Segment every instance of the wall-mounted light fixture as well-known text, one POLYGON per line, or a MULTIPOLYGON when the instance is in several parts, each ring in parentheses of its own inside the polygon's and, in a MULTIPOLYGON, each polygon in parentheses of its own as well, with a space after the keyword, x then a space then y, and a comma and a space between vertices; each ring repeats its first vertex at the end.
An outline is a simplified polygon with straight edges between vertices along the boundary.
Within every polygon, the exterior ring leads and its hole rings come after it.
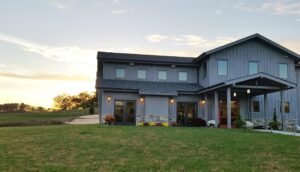
POLYGON ((111 96, 107 96, 107 102, 110 103, 111 101, 111 96))
POLYGON ((144 98, 142 96, 140 99, 140 104, 144 104, 144 98))
POLYGON ((251 93, 250 89, 247 89, 247 94, 250 94, 251 93))
POLYGON ((172 97, 170 100, 170 105, 173 105, 174 103, 174 99, 172 97))
POLYGON ((130 62, 129 65, 131 66, 136 65, 132 62, 130 62))
POLYGON ((235 91, 233 94, 233 97, 236 97, 237 95, 237 93, 235 91))
POLYGON ((202 99, 201 104, 205 104, 206 102, 207 101, 203 100, 202 99))

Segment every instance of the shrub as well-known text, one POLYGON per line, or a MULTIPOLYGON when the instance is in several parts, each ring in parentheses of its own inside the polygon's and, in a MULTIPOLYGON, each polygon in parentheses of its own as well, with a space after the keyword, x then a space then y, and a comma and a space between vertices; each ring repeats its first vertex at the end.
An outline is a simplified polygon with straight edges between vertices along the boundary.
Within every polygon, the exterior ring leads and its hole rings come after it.
POLYGON ((239 128, 244 128, 246 124, 245 121, 242 120, 239 114, 237 117, 237 118, 234 123, 235 123, 236 127, 239 128))
POLYGON ((204 127, 208 126, 207 125, 206 121, 200 118, 197 118, 193 120, 192 123, 194 126, 204 127))
POLYGON ((110 125, 113 124, 115 121, 115 117, 112 115, 106 115, 104 121, 106 122, 104 123, 110 125))
POLYGON ((93 106, 92 105, 89 109, 89 114, 92 114, 90 115, 95 114, 95 110, 93 106))
POLYGON ((277 121, 276 108, 274 108, 273 119, 269 124, 270 127, 274 130, 279 130, 280 123, 281 122, 277 121))
POLYGON ((148 122, 144 122, 143 125, 144 126, 149 126, 149 123, 148 122))
POLYGON ((156 122, 155 125, 156 126, 162 126, 164 125, 160 122, 156 122))
POLYGON ((171 125, 176 127, 179 126, 177 122, 172 122, 171 125))

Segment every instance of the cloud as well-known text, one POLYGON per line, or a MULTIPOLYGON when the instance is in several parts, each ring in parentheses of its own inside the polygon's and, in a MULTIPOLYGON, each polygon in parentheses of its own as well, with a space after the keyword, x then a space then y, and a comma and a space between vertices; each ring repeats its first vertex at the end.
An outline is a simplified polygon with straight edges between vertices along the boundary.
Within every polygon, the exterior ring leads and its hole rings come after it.
POLYGON ((299 54, 300 54, 300 40, 283 40, 281 44, 291 50, 299 54))
POLYGON ((65 5, 62 3, 56 0, 47 0, 48 3, 53 6, 59 9, 65 9, 65 5))
POLYGON ((293 14, 296 15, 300 15, 300 2, 284 0, 285 1, 269 1, 255 5, 252 4, 254 3, 245 3, 245 1, 241 2, 239 2, 233 5, 233 8, 249 12, 257 12, 268 13, 274 15, 289 15, 293 14))
POLYGON ((20 48, 25 51, 35 53, 40 55, 45 58, 59 62, 72 63, 93 64, 95 64, 96 60, 96 55, 97 51, 93 50, 85 49, 83 49, 75 45, 61 46, 49 46, 33 42, 8 35, 1 33, 0 34, 0 41, 2 41, 13 44, 17 45, 20 48))
POLYGON ((111 13, 116 15, 125 14, 129 12, 129 10, 125 9, 115 9, 114 11, 113 9, 111 13))
POLYGON ((7 65, 5 64, 0 64, 0 68, 7 68, 7 65))
POLYGON ((153 35, 149 35, 145 37, 147 41, 152 42, 160 42, 164 40, 168 39, 168 37, 164 35, 156 34, 151 34, 153 35))
POLYGON ((0 77, 18 78, 23 79, 43 80, 56 80, 73 81, 91 81, 92 79, 88 77, 81 75, 65 75, 57 73, 31 73, 27 74, 21 73, 23 74, 12 72, 8 72, 0 71, 0 77))

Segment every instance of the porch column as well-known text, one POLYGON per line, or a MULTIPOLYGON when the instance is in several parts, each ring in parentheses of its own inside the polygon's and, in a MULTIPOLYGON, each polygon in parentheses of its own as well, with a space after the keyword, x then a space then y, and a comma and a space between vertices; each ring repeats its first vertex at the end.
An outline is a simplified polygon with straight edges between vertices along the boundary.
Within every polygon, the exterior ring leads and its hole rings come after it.
POLYGON ((287 128, 285 128, 285 124, 284 109, 283 94, 283 90, 281 90, 280 93, 280 102, 281 106, 280 104, 281 108, 281 112, 280 110, 281 114, 282 129, 284 130, 287 128))
POLYGON ((268 126, 267 121, 267 110, 268 100, 266 92, 264 95, 264 116, 265 124, 265 128, 266 130, 268 126))
POLYGON ((231 128, 231 89, 229 86, 227 89, 227 127, 230 128, 231 128))
POLYGON ((208 119, 208 98, 206 93, 204 96, 205 101, 204 108, 204 112, 205 120, 207 123, 208 119))
POLYGON ((216 90, 214 93, 214 105, 215 115, 216 127, 218 127, 219 121, 219 102, 218 93, 216 90))
POLYGON ((253 109, 252 111, 253 103, 253 99, 254 98, 250 97, 250 108, 249 106, 250 114, 250 121, 253 122, 253 109))

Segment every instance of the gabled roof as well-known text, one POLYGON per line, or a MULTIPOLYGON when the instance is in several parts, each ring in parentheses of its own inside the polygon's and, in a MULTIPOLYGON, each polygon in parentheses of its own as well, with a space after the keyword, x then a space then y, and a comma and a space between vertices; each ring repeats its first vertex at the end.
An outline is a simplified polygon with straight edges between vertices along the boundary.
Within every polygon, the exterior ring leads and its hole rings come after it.
POLYGON ((164 64, 168 64, 187 65, 192 65, 194 66, 198 65, 196 64, 192 61, 196 58, 194 57, 190 57, 170 56, 153 55, 137 54, 121 53, 105 52, 98 52, 97 59, 102 61, 119 62, 124 62, 129 63, 127 62, 143 63, 147 63, 164 64))
POLYGON ((121 80, 104 79, 100 80, 97 80, 97 84, 96 87, 105 90, 125 90, 137 92, 140 94, 145 95, 166 95, 173 96, 178 95, 178 92, 189 92, 194 93, 202 88, 199 84, 187 83, 181 83, 161 82, 137 81, 121 80))
POLYGON ((294 58, 296 61, 300 61, 300 55, 282 46, 267 38, 257 33, 255 34, 254 34, 244 38, 238 40, 227 44, 216 48, 205 52, 198 56, 194 61, 196 62, 201 60, 207 57, 212 54, 228 48, 242 43, 251 40, 256 39, 262 41, 279 50, 285 53, 290 57, 294 58))

